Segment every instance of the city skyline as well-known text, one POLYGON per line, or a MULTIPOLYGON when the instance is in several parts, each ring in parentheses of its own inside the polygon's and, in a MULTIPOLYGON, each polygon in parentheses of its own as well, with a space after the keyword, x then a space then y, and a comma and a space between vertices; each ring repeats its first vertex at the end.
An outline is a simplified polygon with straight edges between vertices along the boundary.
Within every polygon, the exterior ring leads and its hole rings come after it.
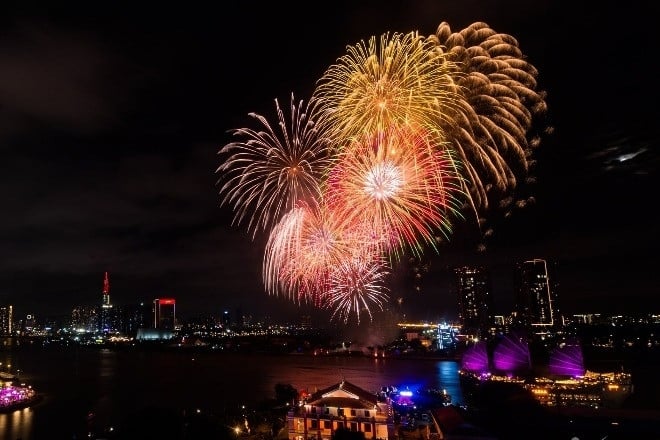
POLYGON ((292 92, 305 101, 322 73, 351 43, 390 31, 432 33, 445 20, 456 30, 482 20, 497 31, 513 35, 530 61, 539 69, 539 88, 547 92, 548 115, 555 132, 544 138, 538 152, 533 204, 508 216, 493 213, 493 234, 479 253, 482 236, 470 222, 455 225, 454 232, 436 255, 430 250, 424 255, 422 281, 412 281, 407 263, 395 268, 390 287, 392 301, 402 298, 401 309, 429 320, 456 306, 456 295, 451 289, 451 267, 482 264, 492 270, 495 310, 505 310, 513 300, 512 275, 515 262, 538 257, 559 262, 560 303, 567 312, 612 312, 625 297, 625 312, 646 312, 657 290, 653 274, 658 262, 655 214, 647 195, 657 178, 657 110, 648 100, 646 85, 654 81, 645 63, 652 44, 650 12, 637 5, 566 11, 548 1, 532 5, 514 0, 494 8, 476 0, 456 7, 424 1, 414 3, 396 2, 332 6, 321 22, 309 6, 250 7, 237 3, 222 13, 164 10, 160 12, 80 9, 47 14, 16 7, 4 14, 0 44, 0 137, 7 170, 0 178, 5 208, 1 231, 0 304, 13 304, 15 309, 39 315, 70 313, 64 306, 100 301, 103 272, 112 274, 113 303, 125 303, 134 298, 172 297, 200 312, 242 307, 296 313, 298 306, 267 294, 260 279, 265 236, 252 236, 231 222, 232 212, 221 206, 216 185, 219 149, 230 140, 229 130, 247 125, 249 112, 271 115, 274 98, 285 103, 292 92))

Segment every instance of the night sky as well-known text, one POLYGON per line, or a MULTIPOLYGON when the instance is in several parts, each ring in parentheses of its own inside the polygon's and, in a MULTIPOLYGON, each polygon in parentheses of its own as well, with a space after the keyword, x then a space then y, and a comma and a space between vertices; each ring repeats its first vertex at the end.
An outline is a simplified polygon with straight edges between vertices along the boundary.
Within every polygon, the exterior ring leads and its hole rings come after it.
MULTIPOLYGON (((307 310, 266 294, 260 279, 265 236, 252 237, 242 226, 232 225, 233 212, 221 206, 217 186, 218 150, 231 140, 230 129, 251 125, 250 111, 272 118, 275 98, 286 104, 291 93, 306 100, 326 68, 345 52, 345 46, 382 33, 418 31, 429 36, 445 20, 455 32, 478 20, 515 37, 528 60, 539 70, 539 89, 547 91, 548 121, 555 131, 543 139, 537 153, 535 204, 514 211, 509 218, 494 212, 485 251, 477 251, 481 236, 472 224, 457 225, 455 235, 435 254, 429 251, 423 263, 428 267, 415 291, 408 264, 396 268, 391 287, 392 307, 420 320, 456 316, 456 298, 451 289, 450 267, 463 264, 486 264, 492 271, 496 313, 511 310, 513 264, 521 259, 545 258, 558 262, 561 309, 567 313, 660 312, 657 296, 658 247, 657 204, 658 153, 657 28, 651 6, 622 1, 617 8, 603 1, 591 6, 545 1, 417 1, 313 2, 224 2, 215 7, 156 4, 151 8, 91 2, 86 6, 47 8, 3 6, 0 12, 0 196, 0 304, 13 304, 17 318, 33 312, 39 317, 66 314, 77 304, 100 304, 104 271, 110 272, 112 303, 120 305, 161 297, 176 297, 179 315, 219 314, 221 310, 239 308, 254 315, 295 316, 307 310)), ((330 312, 322 312, 319 319, 329 320, 330 312)))

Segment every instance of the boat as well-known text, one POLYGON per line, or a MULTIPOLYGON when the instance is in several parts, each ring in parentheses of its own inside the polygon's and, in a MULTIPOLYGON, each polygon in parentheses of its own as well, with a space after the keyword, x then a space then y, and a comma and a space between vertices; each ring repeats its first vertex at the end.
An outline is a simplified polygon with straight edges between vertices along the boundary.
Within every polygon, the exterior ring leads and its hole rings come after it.
POLYGON ((446 389, 440 389, 432 387, 428 387, 409 385, 404 385, 400 387, 394 386, 388 386, 382 387, 378 395, 382 399, 388 400, 395 408, 427 408, 427 409, 450 405, 451 403, 451 396, 446 389))
POLYGON ((19 383, 20 379, 16 376, 5 372, 0 372, 0 413, 6 413, 34 405, 41 399, 41 395, 37 393, 31 386, 24 383, 19 383))
POLYGON ((527 343, 524 339, 512 335, 503 337, 494 348, 492 356, 488 356, 483 346, 476 345, 465 352, 459 377, 464 394, 469 397, 476 396, 482 384, 495 382, 514 385, 523 390, 527 390, 542 405, 552 407, 563 407, 618 408, 634 389, 630 373, 624 372, 597 372, 586 370, 584 366, 584 360, 579 342, 573 340, 563 343, 551 350, 548 365, 541 369, 544 373, 539 372, 531 363, 527 343))

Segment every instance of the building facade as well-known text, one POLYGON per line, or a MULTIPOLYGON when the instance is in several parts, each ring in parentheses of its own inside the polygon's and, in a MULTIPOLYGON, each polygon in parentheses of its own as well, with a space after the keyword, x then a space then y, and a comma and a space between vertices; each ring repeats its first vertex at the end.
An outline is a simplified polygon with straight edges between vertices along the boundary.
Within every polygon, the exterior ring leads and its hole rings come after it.
POLYGON ((299 403, 287 414, 288 432, 288 440, 331 440, 337 432, 343 430, 364 435, 365 440, 374 439, 387 440, 394 437, 393 411, 391 405, 387 402, 379 401, 376 395, 344 380, 339 383, 302 397, 299 403))
POLYGON ((482 267, 472 267, 462 266, 454 269, 458 299, 458 306, 459 320, 461 327, 461 333, 468 336, 480 338, 487 337, 491 322, 492 298, 490 277, 487 271, 482 267))
POLYGON ((545 259, 532 259, 517 264, 515 275, 515 303, 516 313, 520 324, 535 333, 549 332, 555 324, 556 285, 552 277, 551 265, 545 259))
POLYGON ((102 301, 100 309, 100 324, 99 331, 102 333, 110 333, 117 330, 115 326, 114 318, 113 307, 110 301, 110 286, 108 272, 105 272, 102 294, 102 301))
POLYGON ((13 305, 7 305, 5 306, 0 306, 0 335, 7 336, 11 335, 13 332, 13 305))
POLYGON ((153 328, 161 330, 174 331, 176 323, 176 301, 172 298, 158 298, 153 300, 153 315, 154 319, 153 324, 153 328))

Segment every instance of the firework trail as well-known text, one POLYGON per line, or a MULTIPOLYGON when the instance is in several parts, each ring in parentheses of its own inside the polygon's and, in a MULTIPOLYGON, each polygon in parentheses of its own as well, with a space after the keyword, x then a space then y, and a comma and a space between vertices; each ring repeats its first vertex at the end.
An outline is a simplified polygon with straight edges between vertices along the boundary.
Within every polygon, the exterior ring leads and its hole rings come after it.
POLYGON ((254 113, 249 113, 259 124, 259 129, 243 128, 232 130, 232 134, 240 139, 228 144, 221 149, 219 154, 226 156, 227 160, 217 169, 222 185, 219 190, 224 196, 221 203, 231 205, 235 211, 234 224, 247 223, 247 228, 254 236, 258 230, 268 230, 284 213, 290 211, 300 200, 318 200, 320 196, 319 182, 329 164, 324 135, 319 132, 313 119, 314 104, 300 102, 296 105, 293 93, 291 99, 290 121, 288 121, 276 98, 277 127, 272 126, 265 117, 254 113))

